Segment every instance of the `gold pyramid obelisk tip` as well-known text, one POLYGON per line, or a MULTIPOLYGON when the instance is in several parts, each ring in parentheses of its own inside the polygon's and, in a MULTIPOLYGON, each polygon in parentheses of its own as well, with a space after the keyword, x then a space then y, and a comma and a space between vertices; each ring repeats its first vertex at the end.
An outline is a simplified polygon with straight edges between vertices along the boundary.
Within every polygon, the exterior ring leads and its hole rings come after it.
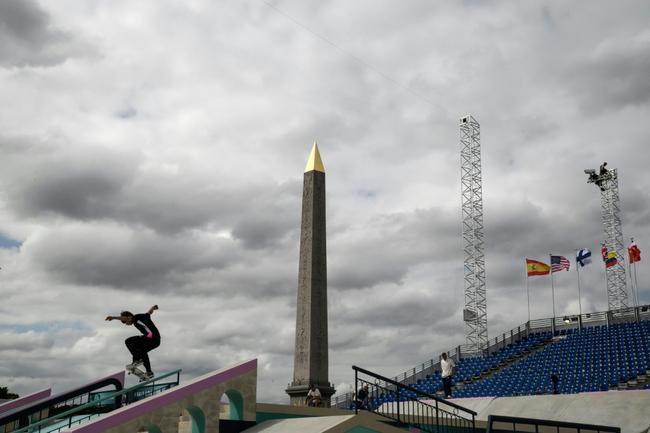
POLYGON ((312 171, 317 171, 325 173, 325 170, 316 141, 315 140, 305 169, 305 173, 312 171))

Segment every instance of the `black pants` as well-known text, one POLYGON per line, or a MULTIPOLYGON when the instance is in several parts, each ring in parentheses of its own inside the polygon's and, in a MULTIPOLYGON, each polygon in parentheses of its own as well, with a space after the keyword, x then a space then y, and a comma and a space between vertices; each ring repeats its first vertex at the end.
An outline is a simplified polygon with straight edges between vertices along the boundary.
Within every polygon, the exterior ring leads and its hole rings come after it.
POLYGON ((452 378, 451 376, 447 376, 449 377, 442 378, 443 385, 445 396, 446 397, 451 396, 452 392, 451 391, 451 382, 452 378))
POLYGON ((147 372, 152 372, 150 362, 148 355, 148 352, 156 348, 160 345, 160 339, 148 338, 142 335, 140 336, 133 336, 126 339, 125 343, 133 358, 133 362, 142 361, 147 372))

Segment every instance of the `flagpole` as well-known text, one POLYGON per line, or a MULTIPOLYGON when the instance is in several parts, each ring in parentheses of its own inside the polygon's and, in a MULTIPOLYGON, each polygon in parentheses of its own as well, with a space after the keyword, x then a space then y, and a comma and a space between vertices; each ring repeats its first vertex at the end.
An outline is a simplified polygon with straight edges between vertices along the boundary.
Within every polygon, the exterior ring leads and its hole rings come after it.
POLYGON ((526 283, 527 298, 528 308, 528 322, 530 322, 530 301, 529 290, 529 286, 528 279, 529 281, 528 272, 528 266, 526 263, 526 273, 525 271, 526 283))
MULTIPOLYGON (((580 281, 579 268, 580 266, 577 259, 576 260, 576 267, 578 283, 578 292, 579 308, 579 312, 580 316, 582 315, 581 304, 581 288, 580 281)), ((577 251, 576 252, 576 259, 578 256, 579 250, 577 251)))
POLYGON ((601 243, 601 256, 602 254, 603 263, 605 266, 605 291, 607 302, 609 302, 608 288, 607 275, 607 250, 608 252, 605 242, 601 243), (605 251, 603 256, 603 246, 605 251))
POLYGON ((634 243, 634 238, 632 237, 630 238, 631 242, 630 246, 628 249, 628 264, 633 293, 635 301, 635 307, 638 307, 639 303, 638 302, 638 281, 636 277, 636 261, 632 263, 632 259, 630 251, 630 248, 634 243), (632 264, 634 269, 634 278, 632 278, 632 264))
POLYGON ((552 254, 549 254, 549 262, 551 267, 550 271, 551 279, 552 292, 553 312, 553 326, 555 323, 555 310, 554 291, 553 273, 552 266, 552 254))
POLYGON ((636 261, 634 264, 634 271, 635 289, 635 293, 636 305, 638 308, 639 303, 638 302, 638 284, 636 268, 636 261))
MULTIPOLYGON (((636 308, 637 304, 637 298, 636 294, 635 283, 632 270, 633 264, 628 262, 628 272, 630 279, 630 286, 632 298, 636 308)), ((628 257, 629 259, 629 255, 628 253, 628 257)))

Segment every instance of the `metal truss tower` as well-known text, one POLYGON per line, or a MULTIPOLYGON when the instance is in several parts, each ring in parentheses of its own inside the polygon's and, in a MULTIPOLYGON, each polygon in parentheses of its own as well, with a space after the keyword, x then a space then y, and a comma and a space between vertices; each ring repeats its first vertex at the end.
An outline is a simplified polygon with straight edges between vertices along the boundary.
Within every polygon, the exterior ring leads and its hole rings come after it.
POLYGON ((620 217, 620 206, 618 182, 617 169, 613 169, 600 176, 601 198, 601 207, 602 223, 604 228, 605 240, 605 244, 609 251, 616 251, 617 264, 606 269, 607 284, 608 306, 609 310, 624 308, 628 307, 625 263, 627 250, 624 246, 623 240, 622 225, 620 217))
POLYGON ((472 116, 468 115, 460 119, 461 172, 462 231, 464 255, 464 285, 465 303, 463 314, 466 332, 466 341, 465 352, 470 353, 478 353, 487 348, 488 340, 486 300, 483 220, 482 183, 480 137, 480 125, 472 116))

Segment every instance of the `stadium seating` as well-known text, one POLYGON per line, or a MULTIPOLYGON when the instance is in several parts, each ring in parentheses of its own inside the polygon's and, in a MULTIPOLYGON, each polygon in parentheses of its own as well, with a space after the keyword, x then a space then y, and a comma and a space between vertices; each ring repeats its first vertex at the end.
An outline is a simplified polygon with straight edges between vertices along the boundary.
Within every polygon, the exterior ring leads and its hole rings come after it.
MULTIPOLYGON (((551 332, 539 333, 532 334, 528 337, 513 343, 509 345, 497 352, 485 357, 478 357, 466 358, 457 363, 457 371, 454 377, 454 382, 460 382, 473 379, 498 367, 503 362, 521 354, 542 342, 551 338, 551 332)), ((440 372, 435 372, 435 374, 431 375, 415 384, 414 388, 430 394, 434 394, 443 388, 440 372)))
MULTIPOLYGON (((477 378, 483 373, 487 373, 492 370, 497 369, 499 365, 506 361, 510 360, 517 356, 521 356, 533 347, 538 345, 543 341, 551 339, 552 335, 550 332, 532 334, 528 337, 513 343, 490 355, 491 356, 467 358, 460 361, 457 365, 457 372, 453 380, 460 382, 477 378)), ((418 390, 429 394, 433 394, 442 389, 442 380, 439 371, 435 373, 417 381, 412 387, 418 390)), ((370 402, 371 407, 377 407, 384 403, 397 401, 397 397, 392 393, 387 392, 373 398, 370 402)), ((400 395, 400 401, 418 398, 414 392, 405 392, 400 395)))
MULTIPOLYGON (((550 378, 553 373, 558 376, 558 392, 566 394, 609 390, 645 374, 650 367, 650 321, 642 321, 619 324, 589 327, 578 330, 565 330, 556 333, 555 337, 557 341, 482 380, 467 385, 453 393, 457 397, 507 396, 553 393, 553 385, 550 378)), ((649 383, 644 388, 650 389, 649 383)))
MULTIPOLYGON (((554 393, 551 374, 558 375, 557 393, 566 394, 586 392, 607 391, 645 374, 650 368, 650 321, 594 326, 581 329, 567 329, 559 331, 534 333, 523 339, 513 343, 490 355, 466 358, 457 363, 457 370, 454 380, 455 384, 467 383, 454 389, 454 398, 471 397, 493 397, 544 394, 554 393), (539 349, 531 353, 530 349, 535 347, 539 349), (542 341, 548 343, 541 348, 542 341), (487 373, 493 374, 484 378, 487 373)), ((420 391, 430 394, 435 394, 442 389, 442 379, 438 371, 410 386, 420 391)), ((377 407, 384 403, 397 401, 395 393, 386 392, 372 398, 368 404, 372 407, 377 407)), ((403 391, 399 401, 417 399, 416 393, 403 391)), ((650 389, 650 381, 639 388, 650 389)))

